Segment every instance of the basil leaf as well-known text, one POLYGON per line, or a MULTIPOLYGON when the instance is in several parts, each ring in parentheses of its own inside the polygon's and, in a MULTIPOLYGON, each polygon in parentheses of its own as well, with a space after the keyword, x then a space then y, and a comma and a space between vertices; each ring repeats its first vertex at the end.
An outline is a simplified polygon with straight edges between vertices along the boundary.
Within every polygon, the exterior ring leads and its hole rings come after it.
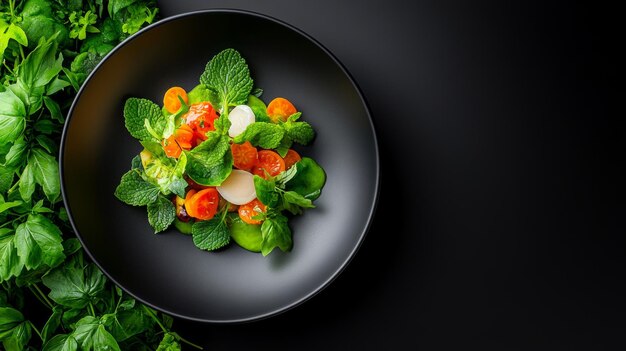
POLYGON ((186 170, 189 177, 194 181, 199 184, 207 186, 218 186, 229 176, 232 170, 233 160, 228 136, 210 132, 207 136, 209 138, 190 151, 186 152, 187 158, 187 165, 186 170))
POLYGON ((28 159, 28 164, 32 170, 34 181, 42 186, 44 193, 50 201, 54 203, 58 199, 60 192, 60 181, 58 165, 56 159, 45 151, 39 148, 33 148, 28 159))
POLYGON ((102 321, 92 316, 86 316, 78 321, 76 324, 76 328, 72 334, 84 350, 103 350, 120 351, 120 347, 115 339, 106 329, 102 321))
POLYGON ((15 243, 15 236, 12 230, 5 228, 0 228, 0 282, 5 281, 14 276, 18 276, 22 270, 23 266, 17 253, 17 249, 15 243))
POLYGON ((74 337, 74 336, 66 334, 58 334, 49 340, 43 347, 42 351, 78 351, 78 343, 74 337))
POLYGON ((322 167, 312 159, 307 157, 301 157, 303 158, 292 167, 297 167, 297 173, 293 178, 286 183, 286 189, 294 191, 308 199, 315 200, 320 194, 326 180, 326 175, 322 167))
POLYGON ((265 205, 269 207, 275 207, 278 203, 279 198, 279 194, 276 190, 276 183, 271 180, 267 180, 257 175, 254 175, 254 182, 256 194, 258 199, 265 205))
POLYGON ((274 248, 279 247, 284 252, 291 250, 293 244, 292 239, 291 231, 287 223, 287 217, 279 214, 272 218, 266 218, 261 227, 261 231, 263 239, 261 246, 261 253, 266 257, 274 248))
POLYGON ((4 348, 8 351, 17 350, 24 350, 26 345, 31 337, 31 327, 30 322, 26 320, 20 311, 9 307, 0 307, 0 340, 2 341, 4 348))
POLYGON ((76 261, 53 270, 42 278, 43 283, 51 290, 48 296, 54 301, 61 305, 73 308, 84 308, 91 303, 95 303, 103 291, 106 279, 102 273, 93 263, 81 268, 76 261))
POLYGON ((39 214, 29 214, 26 222, 22 223, 16 228, 15 241, 18 256, 20 257, 20 262, 28 269, 35 269, 45 264, 50 267, 54 267, 65 259, 61 242, 61 232, 57 226, 47 218, 39 214))
POLYGON ((156 349, 156 351, 180 351, 181 347, 173 333, 166 333, 156 349))
POLYGON ((10 89, 0 92, 0 144, 12 142, 18 138, 24 131, 26 124, 26 107, 20 98, 10 89))

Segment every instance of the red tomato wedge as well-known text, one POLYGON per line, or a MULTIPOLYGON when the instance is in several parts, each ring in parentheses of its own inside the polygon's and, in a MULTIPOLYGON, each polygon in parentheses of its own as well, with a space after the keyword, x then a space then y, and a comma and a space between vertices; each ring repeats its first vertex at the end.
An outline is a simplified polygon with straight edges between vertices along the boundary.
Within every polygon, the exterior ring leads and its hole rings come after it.
POLYGON ((191 105, 188 112, 183 117, 183 119, 187 125, 189 125, 194 132, 196 139, 199 139, 197 143, 199 143, 207 139, 206 132, 215 130, 214 122, 218 117, 217 113, 209 102, 202 102, 200 103, 191 105))
POLYGON ((297 112, 296 108, 290 101, 286 99, 281 97, 277 97, 270 102, 267 107, 267 113, 274 123, 280 120, 285 122, 289 116, 297 112))
POLYGON ((241 170, 250 171, 254 167, 257 162, 258 158, 258 153, 256 148, 247 140, 244 144, 237 144, 233 143, 231 146, 231 149, 234 161, 234 167, 235 167, 241 170))
POLYGON ((286 170, 285 161, 281 158, 279 154, 273 151, 269 150, 262 150, 258 152, 258 159, 257 163, 253 168, 252 173, 260 176, 265 179, 267 173, 271 176, 275 176, 286 170))
POLYGON ((217 190, 213 187, 204 189, 197 192, 187 199, 189 192, 187 195, 185 202, 185 207, 189 216, 202 220, 208 220, 214 217, 217 211, 219 202, 219 195, 217 190))
POLYGON ((178 158, 183 150, 190 150, 192 147, 192 143, 194 136, 192 129, 187 125, 183 124, 168 138, 163 140, 162 143, 165 152, 168 157, 178 158))
POLYGON ((170 113, 175 113, 181 108, 181 103, 177 96, 179 96, 188 104, 188 96, 186 92, 183 88, 179 87, 171 87, 165 92, 163 99, 163 104, 166 110, 170 113))
POLYGON ((301 160, 301 156, 294 150, 293 149, 289 149, 287 153, 283 159, 284 159, 286 169, 290 169, 295 163, 301 160))
POLYGON ((267 207, 257 199, 255 199, 250 202, 246 204, 239 206, 238 211, 239 216, 245 223, 252 224, 260 224, 263 222, 260 220, 258 220, 251 218, 265 212, 267 207))

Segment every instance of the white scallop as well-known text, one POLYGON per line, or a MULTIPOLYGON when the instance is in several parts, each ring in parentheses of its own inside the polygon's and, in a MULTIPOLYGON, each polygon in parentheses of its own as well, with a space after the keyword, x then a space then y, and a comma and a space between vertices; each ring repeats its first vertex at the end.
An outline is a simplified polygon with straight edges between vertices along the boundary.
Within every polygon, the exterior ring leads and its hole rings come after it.
POLYGON ((253 175, 249 172, 235 169, 231 173, 227 179, 220 186, 216 187, 218 191, 223 198, 229 202, 236 205, 242 205, 247 203, 256 198, 256 194, 253 175))
POLYGON ((247 126, 255 122, 255 117, 254 113, 250 107, 246 105, 238 105, 229 113, 228 117, 231 123, 229 130, 229 137, 235 137, 240 134, 243 133, 247 126))

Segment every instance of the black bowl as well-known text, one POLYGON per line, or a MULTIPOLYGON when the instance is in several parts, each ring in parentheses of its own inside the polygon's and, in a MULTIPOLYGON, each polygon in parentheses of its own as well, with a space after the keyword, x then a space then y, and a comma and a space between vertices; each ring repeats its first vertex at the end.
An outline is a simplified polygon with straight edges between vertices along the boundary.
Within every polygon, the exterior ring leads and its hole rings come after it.
POLYGON ((330 52, 300 30, 264 15, 232 10, 209 10, 181 15, 158 22, 130 38, 111 52, 92 73, 78 94, 70 110, 63 135, 60 158, 63 197, 73 226, 86 251, 109 278, 137 299, 166 313, 187 319, 208 322, 240 322, 271 316, 305 301, 330 283, 353 257, 365 235, 374 212, 378 192, 379 166, 377 145, 371 119, 362 95, 347 71, 330 52), (313 144, 299 149, 303 155, 315 158, 327 173, 327 182, 316 207, 290 221, 294 242, 293 251, 286 253, 276 250, 267 257, 241 249, 235 244, 217 252, 203 252, 194 246, 191 238, 173 229, 161 234, 154 234, 148 223, 145 208, 132 207, 119 202, 113 194, 122 174, 129 169, 131 160, 142 148, 125 130, 122 112, 127 97, 143 97, 159 103, 167 87, 177 85, 190 89, 195 86, 208 60, 219 51, 229 47, 236 48, 248 62, 255 85, 264 89, 263 98, 266 102, 277 96, 288 97, 303 114, 302 118, 312 124, 318 134, 313 144))

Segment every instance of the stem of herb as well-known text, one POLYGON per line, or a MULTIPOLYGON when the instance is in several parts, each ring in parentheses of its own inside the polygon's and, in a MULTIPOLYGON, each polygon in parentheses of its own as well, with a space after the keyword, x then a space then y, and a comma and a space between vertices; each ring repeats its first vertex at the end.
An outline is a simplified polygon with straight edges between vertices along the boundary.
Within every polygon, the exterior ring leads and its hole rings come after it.
POLYGON ((43 341, 43 337, 41 333, 31 321, 28 321, 28 322, 33 330, 34 330, 41 340, 43 341))
POLYGON ((44 301, 46 301, 46 302, 51 309, 55 306, 54 305, 48 298, 43 291, 39 288, 38 284, 33 284, 33 285, 37 292, 40 294, 44 301))
POLYGON ((89 308, 89 310, 92 316, 95 317, 96 315, 95 310, 92 303, 90 302, 88 306, 89 308))
POLYGON ((33 287, 34 286, 28 286, 28 287, 31 292, 37 299, 41 304, 51 309, 54 307, 45 300, 42 297, 33 287))

